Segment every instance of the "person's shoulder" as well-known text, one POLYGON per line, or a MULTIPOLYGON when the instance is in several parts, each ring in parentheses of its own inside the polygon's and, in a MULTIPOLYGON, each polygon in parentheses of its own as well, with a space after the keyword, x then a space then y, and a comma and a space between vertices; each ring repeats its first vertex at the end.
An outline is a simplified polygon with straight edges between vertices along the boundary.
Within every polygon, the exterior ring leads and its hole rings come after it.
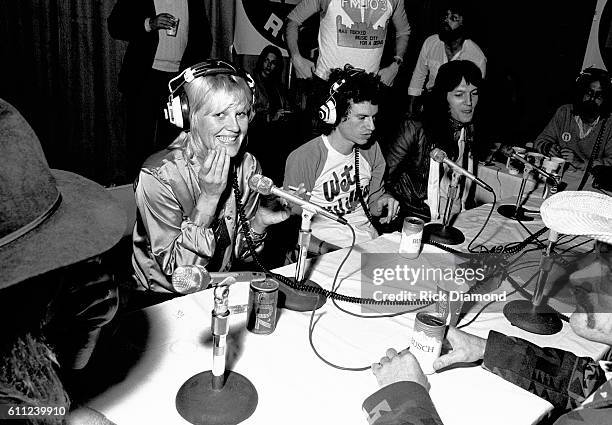
POLYGON ((322 151, 325 147, 321 135, 303 144, 291 152, 288 157, 287 162, 297 160, 301 160, 305 157, 310 159, 312 157, 313 153, 322 151))
POLYGON ((465 39, 464 42, 467 47, 474 52, 483 56, 485 56, 484 53, 478 44, 471 39, 465 39))
POLYGON ((563 104, 556 109, 555 115, 564 116, 568 116, 573 114, 573 105, 571 104, 563 104))
POLYGON ((428 37, 425 40, 423 44, 426 45, 433 45, 441 42, 441 41, 438 34, 433 34, 428 37))

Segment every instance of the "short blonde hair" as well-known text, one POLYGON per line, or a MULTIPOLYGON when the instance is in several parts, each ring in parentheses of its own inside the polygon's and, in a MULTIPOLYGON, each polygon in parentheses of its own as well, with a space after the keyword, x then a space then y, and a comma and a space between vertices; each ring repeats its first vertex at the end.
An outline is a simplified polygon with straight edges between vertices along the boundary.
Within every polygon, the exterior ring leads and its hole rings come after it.
MULTIPOLYGON (((248 111, 249 121, 253 118, 254 114, 253 103, 253 93, 244 78, 235 75, 227 74, 216 74, 197 78, 184 86, 185 91, 189 102, 189 117, 192 136, 187 139, 199 139, 198 128, 199 115, 203 113, 208 114, 212 112, 217 104, 217 93, 226 93, 234 98, 238 107, 245 107, 248 111)), ((188 157, 192 157, 200 148, 199 144, 193 143, 188 143, 186 152, 188 157)))

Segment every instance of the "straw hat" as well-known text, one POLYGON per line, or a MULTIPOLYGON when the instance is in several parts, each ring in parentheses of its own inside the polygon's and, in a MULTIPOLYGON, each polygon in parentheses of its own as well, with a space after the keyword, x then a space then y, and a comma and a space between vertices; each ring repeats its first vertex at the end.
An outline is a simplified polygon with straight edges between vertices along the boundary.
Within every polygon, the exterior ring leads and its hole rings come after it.
POLYGON ((561 234, 576 235, 581 235, 601 241, 612 245, 612 197, 601 193, 585 191, 568 191, 554 194, 542 203, 540 210, 543 222, 549 228, 561 234))
POLYGON ((25 120, 12 105, 0 99, 0 156, 2 163, 0 167, 0 290, 30 278, 98 255, 110 249, 120 240, 126 225, 126 216, 121 206, 99 184, 73 173, 49 168, 38 138, 25 120))

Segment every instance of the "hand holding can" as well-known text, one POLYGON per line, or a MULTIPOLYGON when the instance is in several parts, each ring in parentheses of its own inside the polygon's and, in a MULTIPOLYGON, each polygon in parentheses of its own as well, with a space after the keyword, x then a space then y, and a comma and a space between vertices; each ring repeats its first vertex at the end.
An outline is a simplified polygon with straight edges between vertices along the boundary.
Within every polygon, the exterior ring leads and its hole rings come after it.
POLYGON ((172 27, 166 30, 166 33, 168 36, 175 37, 177 36, 178 29, 180 21, 180 18, 174 18, 173 20, 172 27))

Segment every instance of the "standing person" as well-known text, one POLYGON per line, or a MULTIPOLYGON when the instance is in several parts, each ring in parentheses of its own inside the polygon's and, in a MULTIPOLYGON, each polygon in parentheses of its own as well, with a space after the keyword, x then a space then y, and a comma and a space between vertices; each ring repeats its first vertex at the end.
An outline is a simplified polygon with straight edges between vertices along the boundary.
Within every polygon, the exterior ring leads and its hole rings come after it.
MULTIPOLYGON (((304 185, 309 200, 336 214, 344 217, 355 230, 357 244, 379 236, 370 217, 384 215, 379 222, 387 223, 397 215, 399 205, 391 195, 385 192, 383 181, 385 162, 378 143, 374 140, 375 120, 380 99, 380 77, 348 67, 334 70, 330 75, 330 97, 323 107, 329 114, 326 118, 327 129, 324 134, 306 143, 291 153, 286 161, 284 187, 304 185)), ((319 254, 351 245, 352 235, 348 229, 335 221, 316 215, 312 221, 312 234, 309 252, 319 254)), ((295 208, 294 212, 299 212, 299 208, 295 208)))
MULTIPOLYGON (((417 121, 407 115, 402 123, 395 139, 390 145, 386 158, 388 169, 388 186, 403 208, 402 214, 429 215, 432 220, 440 218, 446 204, 448 190, 452 177, 452 171, 448 166, 436 162, 429 158, 430 151, 434 148, 442 149, 450 159, 471 172, 475 171, 479 139, 474 123, 474 119, 479 99, 482 80, 480 70, 473 62, 465 60, 457 60, 446 63, 440 67, 437 79, 424 110, 422 121, 417 121)), ((453 204, 453 214, 469 206, 473 199, 470 182, 461 177, 460 186, 453 204)))
POLYGON ((551 120, 534 142, 535 149, 547 156, 561 156, 578 169, 585 169, 592 156, 592 171, 596 171, 596 167, 612 165, 612 122, 610 122, 611 82, 609 72, 596 68, 587 68, 579 76, 576 81, 574 103, 560 106, 551 120), (596 151, 595 149, 598 138, 599 142, 596 151))
POLYGON ((447 62, 455 60, 469 60, 475 63, 481 71, 483 79, 486 73, 486 58, 480 47, 469 38, 469 16, 463 1, 453 1, 444 12, 441 19, 439 32, 428 37, 424 42, 417 60, 408 89, 409 101, 409 112, 415 114, 422 104, 417 105, 417 101, 422 94, 424 90, 429 91, 433 88, 439 68, 447 62))
POLYGON ((161 148, 176 136, 176 130, 169 126, 161 114, 162 108, 167 98, 169 80, 177 75, 178 71, 208 58, 212 44, 209 24, 203 1, 193 0, 118 0, 108 19, 108 31, 113 38, 128 42, 119 77, 119 89, 124 97, 126 112, 126 138, 128 158, 128 177, 133 178, 138 174, 138 169, 147 156, 161 148))
MULTIPOLYGON (((599 362, 587 357, 580 357, 568 351, 549 347, 543 348, 522 339, 505 335, 492 330, 486 339, 449 327, 446 337, 453 349, 434 361, 433 366, 436 371, 454 365, 482 361, 482 367, 510 382, 550 402, 553 406, 553 418, 562 415, 554 425, 608 425, 612 416, 612 380, 608 380, 599 362)), ((612 276, 612 197, 598 193, 568 191, 551 196, 541 205, 542 219, 548 228, 560 233, 585 236, 595 239, 595 258, 571 274, 569 279, 576 297, 576 309, 570 318, 570 326, 576 334, 586 339, 612 346, 612 298, 609 287, 612 276)), ((380 362, 371 365, 381 389, 364 401, 363 407, 373 425, 396 425, 408 423, 442 425, 428 392, 429 383, 415 357, 407 350, 399 352, 390 348, 380 362)))
POLYGON ((184 130, 167 148, 149 157, 142 167, 136 185, 137 220, 133 235, 133 264, 140 289, 164 292, 176 292, 171 285, 171 276, 177 267, 187 265, 201 265, 211 272, 229 270, 234 262, 250 256, 251 250, 245 235, 251 238, 254 246, 260 247, 265 239, 267 226, 288 219, 290 213, 284 209, 274 210, 260 204, 259 195, 247 185, 250 177, 261 172, 258 162, 253 155, 244 151, 249 123, 253 116, 254 82, 250 76, 230 63, 217 60, 210 60, 188 68, 173 81, 173 109, 168 116, 184 130))
POLYGON ((255 116, 249 130, 249 143, 248 150, 256 156, 261 164, 264 174, 278 183, 282 182, 285 161, 288 154, 297 146, 295 135, 295 111, 288 98, 286 86, 282 80, 283 60, 282 54, 279 48, 273 45, 268 45, 260 53, 253 76, 255 83, 255 116))
MULTIPOLYGON (((122 237, 126 224, 123 208, 98 184, 74 173, 49 168, 40 143, 30 126, 13 106, 0 99, 0 156, 4 163, 0 170, 0 324, 0 405, 21 407, 56 407, 68 415, 71 405, 67 379, 88 365, 102 328, 114 317, 118 307, 118 291, 107 254, 122 237)), ((79 412, 80 419, 99 420, 101 425, 107 423, 98 413, 86 409, 79 412)), ((62 423, 63 415, 58 415, 47 423, 62 423)))
POLYGON ((289 13, 286 31, 286 40, 297 79, 308 79, 306 91, 308 92, 307 111, 315 129, 311 136, 321 134, 316 129, 317 108, 324 99, 327 83, 331 69, 342 68, 346 63, 370 73, 378 73, 386 86, 392 86, 403 60, 408 44, 410 29, 403 2, 399 0, 388 0, 359 2, 340 0, 303 0, 289 13), (316 65, 310 60, 302 56, 298 48, 299 27, 306 19, 317 13, 320 17, 318 39, 319 54, 316 65), (383 51, 390 20, 394 24, 396 37, 393 61, 386 67, 380 68, 383 51))

